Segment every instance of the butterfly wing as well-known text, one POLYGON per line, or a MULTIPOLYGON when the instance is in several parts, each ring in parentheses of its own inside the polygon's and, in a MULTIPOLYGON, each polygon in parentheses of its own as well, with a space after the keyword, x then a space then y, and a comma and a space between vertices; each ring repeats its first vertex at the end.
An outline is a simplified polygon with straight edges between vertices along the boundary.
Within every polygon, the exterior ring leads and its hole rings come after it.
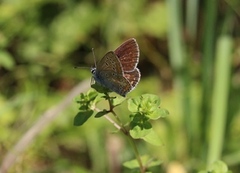
POLYGON ((103 80, 102 79, 102 84, 106 87, 124 97, 125 97, 127 93, 131 91, 132 89, 132 87, 130 83, 125 77, 114 72, 102 71, 101 74, 101 76, 105 76, 103 80))
POLYGON ((131 72, 126 72, 125 71, 124 76, 120 75, 117 73, 116 72, 102 71, 100 76, 104 76, 103 80, 102 78, 102 84, 103 82, 104 86, 121 95, 125 97, 127 93, 128 93, 135 88, 135 87, 138 83, 140 79, 140 72, 138 68, 135 68, 135 70, 131 72))
POLYGON ((119 59, 118 59, 113 51, 109 51, 100 61, 97 65, 97 68, 96 66, 97 71, 113 71, 119 74, 123 74, 122 66, 121 65, 119 59))
POLYGON ((113 51, 110 51, 103 57, 97 65, 95 74, 93 76, 96 81, 105 87, 125 97, 126 94, 130 91, 132 87, 129 81, 123 76, 123 72, 121 64, 119 60, 113 51))
POLYGON ((140 79, 141 75, 139 69, 137 68, 136 67, 133 71, 129 72, 124 72, 124 77, 128 80, 132 87, 132 88, 131 90, 135 88, 135 87, 138 83, 140 79))
POLYGON ((136 67, 138 63, 139 59, 139 47, 135 39, 134 38, 130 38, 118 47, 114 52, 117 56, 122 66, 122 70, 125 72, 126 71, 133 71, 136 67))

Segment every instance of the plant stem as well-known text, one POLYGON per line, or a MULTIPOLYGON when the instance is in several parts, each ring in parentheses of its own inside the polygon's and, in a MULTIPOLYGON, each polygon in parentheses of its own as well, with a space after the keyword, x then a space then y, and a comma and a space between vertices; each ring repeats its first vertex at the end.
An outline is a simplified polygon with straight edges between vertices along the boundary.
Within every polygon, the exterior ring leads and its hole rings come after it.
POLYGON ((210 135, 209 142, 209 149, 207 159, 207 163, 209 167, 214 161, 215 161, 221 158, 223 147, 225 134, 224 134, 226 126, 226 121, 228 113, 228 104, 229 88, 229 84, 231 73, 231 65, 232 55, 233 39, 229 36, 227 34, 223 34, 222 36, 218 38, 217 47, 216 57, 215 78, 213 89, 212 108, 212 113, 211 117, 209 135, 210 135))
MULTIPOLYGON (((112 99, 107 95, 108 96, 107 98, 109 105, 110 110, 108 111, 110 112, 114 115, 119 124, 120 124, 121 128, 120 128, 123 134, 126 135, 130 143, 133 148, 136 158, 139 164, 140 170, 141 173, 145 173, 145 169, 142 163, 137 147, 133 139, 129 134, 129 132, 124 126, 120 119, 117 115, 114 110, 113 111, 114 106, 111 101, 110 99, 112 99)), ((107 119, 112 121, 114 122, 113 120, 108 117, 107 119)))
POLYGON ((127 135, 127 137, 129 141, 132 146, 137 160, 139 164, 140 170, 141 173, 145 173, 145 169, 142 163, 138 150, 135 143, 133 139, 130 135, 127 135))
POLYGON ((128 131, 124 126, 122 122, 113 109, 114 109, 114 105, 112 103, 110 99, 113 99, 107 94, 106 94, 109 105, 109 112, 111 112, 113 114, 117 121, 120 125, 121 126, 120 130, 126 135, 128 134, 128 131))
MULTIPOLYGON (((127 129, 122 125, 120 126, 116 123, 109 117, 105 115, 104 117, 114 125, 117 129, 121 130, 124 135, 126 135, 130 143, 133 148, 136 158, 139 164, 140 170, 141 173, 144 173, 145 172, 145 168, 143 167, 141 159, 137 148, 135 143, 133 139, 129 134, 127 129)), ((120 119, 118 117, 114 111, 112 111, 113 114, 120 122, 121 123, 120 119)))
POLYGON ((111 123, 119 130, 121 130, 121 126, 118 124, 107 115, 104 115, 105 118, 111 123))

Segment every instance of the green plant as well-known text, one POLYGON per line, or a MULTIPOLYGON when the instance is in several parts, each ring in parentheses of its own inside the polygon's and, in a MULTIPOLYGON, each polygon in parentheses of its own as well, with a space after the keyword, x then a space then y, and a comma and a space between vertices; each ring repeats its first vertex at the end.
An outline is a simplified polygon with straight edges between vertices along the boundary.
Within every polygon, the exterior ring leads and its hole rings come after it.
POLYGON ((159 146, 162 145, 162 141, 152 128, 151 122, 159 119, 168 115, 168 111, 160 107, 160 100, 158 96, 150 94, 144 94, 140 96, 133 98, 128 98, 128 110, 130 111, 129 118, 129 122, 123 123, 118 113, 113 109, 116 107, 122 105, 120 104, 126 100, 121 97, 114 97, 110 96, 108 90, 96 84, 91 85, 96 90, 90 89, 86 94, 80 93, 80 99, 76 102, 80 105, 79 110, 74 120, 74 125, 79 126, 83 125, 91 116, 95 114, 95 118, 99 118, 103 116, 115 126, 120 132, 126 136, 130 143, 134 151, 136 158, 135 160, 128 161, 123 164, 126 167, 130 169, 135 169, 139 168, 141 173, 146 172, 147 168, 159 165, 160 161, 145 155, 144 156, 140 156, 134 139, 142 139, 147 142, 151 144, 159 146), (97 103, 104 101, 105 99, 108 103, 110 109, 102 109, 97 108, 97 103), (111 113, 114 116, 115 120, 107 115, 111 113))
POLYGON ((211 164, 207 170, 202 170, 198 172, 200 173, 232 173, 228 168, 227 164, 225 162, 218 160, 211 164))

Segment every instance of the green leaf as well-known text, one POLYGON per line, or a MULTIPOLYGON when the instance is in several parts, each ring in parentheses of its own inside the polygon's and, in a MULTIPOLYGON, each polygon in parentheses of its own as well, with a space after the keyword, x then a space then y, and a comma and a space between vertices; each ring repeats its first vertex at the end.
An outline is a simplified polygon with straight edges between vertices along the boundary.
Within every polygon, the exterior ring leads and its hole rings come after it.
POLYGON ((136 114, 132 114, 130 115, 131 121, 135 123, 140 125, 141 124, 142 124, 147 121, 148 121, 149 118, 148 118, 142 114, 140 113, 134 113, 136 114))
POLYGON ((80 105, 79 108, 80 111, 87 111, 91 109, 93 109, 93 106, 94 108, 97 101, 98 103, 97 95, 98 97, 98 93, 94 90, 90 90, 85 94, 81 93, 80 95, 80 99, 76 102, 80 105))
POLYGON ((117 97, 113 99, 113 103, 112 101, 114 107, 115 107, 119 105, 124 101, 125 101, 125 98, 123 97, 117 97))
POLYGON ((161 109, 160 108, 156 108, 154 111, 150 112, 147 114, 146 115, 149 119, 156 120, 161 117, 161 109))
POLYGON ((93 112, 92 110, 87 110, 89 111, 84 111, 78 112, 74 119, 74 126, 81 126, 82 125, 92 116, 93 112))
POLYGON ((91 89, 87 92, 88 99, 89 101, 93 101, 98 95, 99 94, 95 91, 91 89))
POLYGON ((160 138, 155 132, 155 131, 151 129, 151 130, 146 136, 142 137, 142 139, 151 144, 157 146, 162 146, 163 144, 162 140, 160 138))
POLYGON ((98 112, 95 116, 95 118, 99 118, 109 113, 110 112, 104 109, 103 111, 98 112))
POLYGON ((210 169, 208 169, 215 173, 228 173, 229 171, 228 172, 228 168, 226 164, 227 163, 223 163, 225 162, 219 160, 219 161, 214 162, 210 167, 210 169))
POLYGON ((141 104, 141 97, 140 96, 135 98, 130 98, 128 101, 128 107, 129 111, 134 113, 137 112, 138 112, 139 107, 141 104))
MULTIPOLYGON (((150 157, 151 156, 145 155, 140 157, 143 165, 147 168, 157 166, 161 164, 161 161, 158 160, 150 157)), ((137 160, 135 159, 133 160, 131 160, 123 163, 123 167, 124 166, 130 169, 134 169, 139 168, 139 164, 137 160)))
POLYGON ((219 160, 215 162, 211 165, 210 166, 208 170, 204 170, 198 172, 200 173, 230 173, 232 172, 228 170, 227 164, 222 161, 219 160))
POLYGON ((161 115, 159 116, 163 118, 169 115, 169 111, 163 108, 160 108, 159 114, 161 115))
POLYGON ((123 166, 128 167, 126 168, 132 169, 139 168, 139 165, 137 160, 135 159, 133 160, 131 160, 123 163, 123 166))
POLYGON ((146 120, 147 121, 141 121, 140 116, 135 116, 135 120, 132 120, 130 124, 131 129, 129 131, 132 138, 137 139, 142 139, 149 143, 154 145, 159 146, 163 145, 163 144, 159 136, 153 131, 152 126, 150 122, 146 120))
POLYGON ((152 128, 151 124, 147 121, 143 123, 142 124, 138 123, 131 122, 130 125, 131 127, 130 134, 134 139, 138 139, 143 137, 150 133, 152 129, 152 128))
POLYGON ((169 114, 168 110, 161 108, 157 107, 159 108, 154 108, 156 109, 150 112, 147 112, 149 113, 145 115, 150 119, 155 120, 156 120, 160 118, 163 118, 167 116, 168 114, 169 116, 169 114))
POLYGON ((160 108, 160 100, 158 96, 150 94, 144 94, 144 95, 134 98, 128 100, 128 107, 129 111, 134 112, 138 112, 142 114, 151 119, 155 120, 161 117, 162 112, 160 108))

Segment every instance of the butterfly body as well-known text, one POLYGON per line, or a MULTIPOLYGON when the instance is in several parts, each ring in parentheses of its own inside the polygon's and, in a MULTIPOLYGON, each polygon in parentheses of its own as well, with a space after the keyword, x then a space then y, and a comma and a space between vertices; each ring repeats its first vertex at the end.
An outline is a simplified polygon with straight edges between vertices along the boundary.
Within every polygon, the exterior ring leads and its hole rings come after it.
POLYGON ((91 71, 93 75, 94 80, 98 83, 107 88, 119 94, 120 95, 125 97, 127 93, 134 89, 135 87, 138 83, 140 79, 140 72, 138 68, 136 68, 138 62, 139 56, 139 49, 136 40, 133 38, 131 38, 118 47, 115 51, 109 51, 96 65, 96 67, 92 68, 91 71))

